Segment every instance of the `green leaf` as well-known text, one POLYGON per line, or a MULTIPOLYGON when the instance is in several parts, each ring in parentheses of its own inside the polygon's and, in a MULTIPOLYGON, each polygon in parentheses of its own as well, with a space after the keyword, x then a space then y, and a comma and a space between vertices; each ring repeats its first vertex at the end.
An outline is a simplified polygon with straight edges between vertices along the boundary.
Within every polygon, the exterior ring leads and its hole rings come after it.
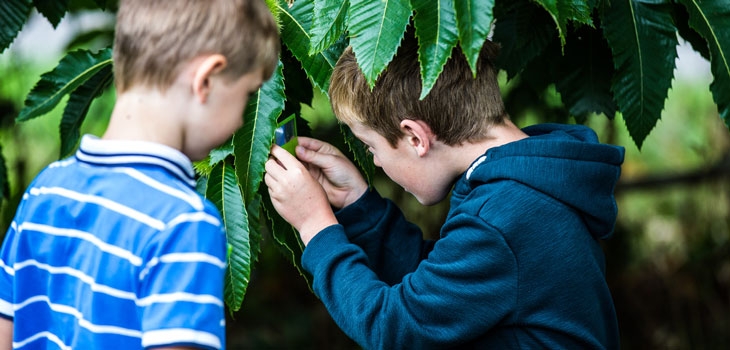
POLYGON ((494 0, 455 0, 455 9, 456 19, 461 47, 472 70, 473 75, 476 76, 477 68, 477 61, 483 45, 490 31, 493 18, 494 0))
POLYGON ((336 50, 326 50, 309 56, 309 50, 311 39, 309 35, 309 30, 312 24, 313 10, 313 3, 310 1, 295 1, 292 7, 288 7, 285 1, 280 0, 279 5, 280 17, 282 24, 281 33, 281 37, 285 45, 301 63, 304 70, 315 86, 326 94, 329 84, 329 78, 341 52, 336 50))
POLYGON ((528 1, 517 1, 494 7, 495 15, 498 19, 495 24, 493 40, 501 45, 499 57, 496 62, 496 66, 506 71, 509 80, 511 79, 526 67, 529 62, 541 55, 547 46, 554 40, 556 32, 555 26, 548 14, 538 6, 528 1))
POLYGON ((708 44, 710 53, 710 61, 713 78, 710 88, 718 108, 718 112, 725 123, 730 129, 730 6, 727 1, 717 0, 707 0, 703 1, 693 0, 679 0, 687 9, 690 15, 689 22, 691 27, 701 34, 708 44))
POLYGON ((310 31, 311 39, 309 55, 321 52, 336 42, 345 30, 346 24, 346 17, 349 6, 349 2, 344 0, 314 0, 314 16, 310 31))
POLYGON ((242 181, 240 185, 244 196, 245 203, 251 203, 261 183, 273 137, 277 118, 280 114, 284 106, 284 84, 282 72, 282 66, 280 62, 273 77, 264 83, 257 93, 250 98, 244 114, 244 123, 241 129, 235 133, 233 139, 236 173, 242 181))
POLYGON ((669 6, 646 4, 631 0, 611 1, 611 6, 603 11, 601 19, 605 36, 613 53, 614 64, 616 71, 612 86, 614 97, 623 115, 629 132, 639 149, 644 140, 660 118, 666 96, 671 85, 678 41, 669 6))
POLYGON ((414 17, 414 24, 419 46, 419 59, 422 78, 422 86, 420 99, 424 99, 431 90, 458 41, 455 12, 453 0, 439 0, 435 3, 430 0, 412 0, 411 4, 415 12, 414 17))
POLYGON ((365 0, 351 0, 348 18, 351 44, 358 63, 370 87, 373 87, 378 77, 387 66, 395 55, 410 19, 412 11, 408 0, 385 0, 381 1, 365 0))
POLYGON ((26 22, 31 11, 32 7, 30 0, 2 0, 0 3, 0 53, 2 53, 14 40, 26 22))
POLYGON ((233 166, 226 162, 219 162, 212 170, 209 176, 206 191, 206 198, 216 205, 221 214, 225 228, 228 243, 232 248, 232 252, 229 257, 224 295, 226 303, 232 312, 239 311, 250 279, 251 264, 248 214, 246 210, 233 166))
POLYGON ((25 106, 15 121, 22 122, 42 115, 53 109, 65 95, 70 93, 105 67, 112 65, 111 49, 107 48, 96 53, 85 50, 74 51, 66 55, 52 71, 43 74, 26 99, 25 106))
POLYGON ((594 113, 603 114, 610 118, 614 117, 617 109, 611 90, 611 80, 614 70, 610 48, 599 29, 582 26, 569 34, 568 40, 564 48, 564 55, 559 61, 559 70, 556 75, 556 88, 570 112, 578 120, 585 120, 589 114, 594 113))
POLYGON ((88 112, 90 106, 94 99, 101 95, 106 88, 110 86, 113 81, 113 76, 112 65, 107 65, 71 93, 63 114, 60 126, 60 136, 61 140, 60 159, 72 153, 76 146, 80 137, 80 128, 88 112))
POLYGON ((367 150, 367 146, 354 135, 349 127, 345 123, 340 123, 340 129, 346 143, 352 154, 355 161, 364 174, 368 182, 371 183, 374 177, 375 167, 372 156, 367 150))
POLYGON ((64 16, 68 9, 69 0, 32 0, 35 7, 43 16, 47 18, 54 28, 56 28, 58 24, 64 16))

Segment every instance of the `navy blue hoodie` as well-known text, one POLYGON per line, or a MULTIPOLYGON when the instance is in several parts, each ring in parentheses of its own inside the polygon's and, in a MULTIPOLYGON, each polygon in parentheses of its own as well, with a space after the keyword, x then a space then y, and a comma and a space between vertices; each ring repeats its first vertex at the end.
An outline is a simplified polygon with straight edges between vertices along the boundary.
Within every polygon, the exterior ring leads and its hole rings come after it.
POLYGON ((336 213, 340 224, 326 228, 311 240, 302 256, 303 267, 313 274, 313 288, 341 329, 360 345, 368 349, 487 348, 491 349, 558 348, 615 349, 619 347, 618 327, 612 299, 606 283, 604 257, 598 240, 612 235, 617 213, 613 192, 624 156, 623 148, 599 143, 594 132, 585 126, 545 124, 525 128, 528 138, 490 149, 473 163, 454 185, 448 216, 436 241, 423 240, 419 229, 406 221, 395 205, 372 190, 354 203, 336 213))

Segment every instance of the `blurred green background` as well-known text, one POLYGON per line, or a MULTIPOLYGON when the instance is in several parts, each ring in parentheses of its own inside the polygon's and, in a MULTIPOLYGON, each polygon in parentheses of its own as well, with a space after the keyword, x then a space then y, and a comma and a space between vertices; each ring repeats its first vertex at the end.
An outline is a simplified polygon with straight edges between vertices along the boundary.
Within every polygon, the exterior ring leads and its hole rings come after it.
MULTIPOLYGON (((719 117, 708 88, 711 78, 701 59, 680 50, 680 63, 661 120, 645 141, 641 151, 634 145, 619 115, 612 121, 604 116, 592 116, 586 123, 599 133, 601 141, 626 147, 626 158, 616 193, 619 209, 616 233, 604 245, 608 267, 607 276, 616 304, 624 349, 713 349, 730 348, 730 193, 730 133, 719 117)), ((47 22, 33 19, 11 48, 0 56, 0 144, 8 166, 11 198, 0 205, 0 237, 4 236, 22 192, 40 169, 58 158, 60 142, 58 128, 63 105, 46 116, 16 125, 12 121, 23 105, 24 98, 41 74, 52 69, 69 46, 102 47, 108 43, 108 37, 98 35, 108 29, 108 18, 81 13, 70 16, 54 31, 47 22), (73 38, 94 32, 93 39, 72 43, 73 38)), ((356 345, 339 330, 296 271, 265 238, 262 255, 255 267, 242 309, 230 318, 228 325, 228 345, 232 349, 357 349, 356 345)), ((421 226, 426 236, 436 237, 447 208, 446 202, 430 207, 423 207, 379 172, 373 182, 382 194, 396 201, 410 219, 421 226)), ((318 93, 311 107, 303 107, 303 116, 311 128, 313 136, 341 145, 338 127, 325 97, 318 93)), ((538 98, 547 104, 539 108, 521 105, 508 109, 519 126, 554 120, 554 113, 564 113, 557 94, 550 89, 538 98)), ((102 135, 114 101, 114 91, 108 91, 92 105, 81 132, 102 135)), ((503 79, 503 90, 507 96, 517 83, 503 79)))

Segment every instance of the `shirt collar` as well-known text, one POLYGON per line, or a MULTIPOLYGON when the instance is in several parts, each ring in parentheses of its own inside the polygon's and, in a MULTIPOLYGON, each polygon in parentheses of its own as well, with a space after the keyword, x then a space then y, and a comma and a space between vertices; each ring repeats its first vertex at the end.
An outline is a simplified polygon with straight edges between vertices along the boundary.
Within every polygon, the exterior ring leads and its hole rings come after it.
POLYGON ((119 166, 133 164, 148 164, 162 167, 192 187, 196 187, 195 174, 191 160, 178 150, 158 143, 143 141, 117 140, 103 140, 93 135, 84 135, 75 156, 78 161, 98 165, 119 166))

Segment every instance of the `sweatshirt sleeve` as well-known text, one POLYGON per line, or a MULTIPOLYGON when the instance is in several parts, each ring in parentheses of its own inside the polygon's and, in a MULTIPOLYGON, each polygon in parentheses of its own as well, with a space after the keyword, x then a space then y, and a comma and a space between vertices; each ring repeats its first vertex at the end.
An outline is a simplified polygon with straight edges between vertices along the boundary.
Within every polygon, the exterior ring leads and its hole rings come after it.
POLYGON ((467 215, 459 215, 450 219, 451 232, 447 232, 435 245, 427 259, 423 260, 413 272, 405 276, 400 283, 390 285, 381 280, 368 264, 368 258, 363 249, 349 241, 342 225, 332 225, 311 239, 302 256, 303 267, 314 275, 313 288, 341 329, 365 349, 444 348, 458 345, 478 336, 508 315, 515 305, 517 282, 517 264, 510 248, 500 234, 478 217, 467 215))

